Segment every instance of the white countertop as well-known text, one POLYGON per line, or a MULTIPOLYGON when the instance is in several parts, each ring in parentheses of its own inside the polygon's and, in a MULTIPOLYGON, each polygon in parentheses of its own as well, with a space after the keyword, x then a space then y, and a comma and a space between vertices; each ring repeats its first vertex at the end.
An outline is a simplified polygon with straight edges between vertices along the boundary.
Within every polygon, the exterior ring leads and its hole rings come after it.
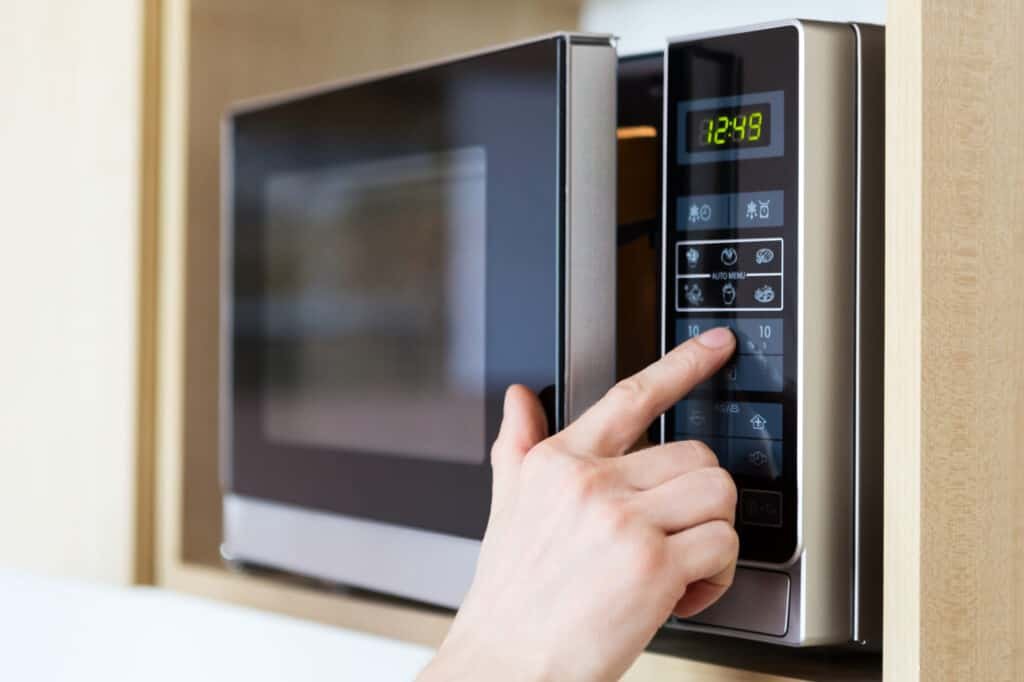
POLYGON ((155 588, 121 588, 35 576, 0 568, 0 680, 102 682, 171 682, 224 679, 251 682, 370 680, 383 682, 412 680, 434 652, 427 648, 277 615, 200 599, 155 588))

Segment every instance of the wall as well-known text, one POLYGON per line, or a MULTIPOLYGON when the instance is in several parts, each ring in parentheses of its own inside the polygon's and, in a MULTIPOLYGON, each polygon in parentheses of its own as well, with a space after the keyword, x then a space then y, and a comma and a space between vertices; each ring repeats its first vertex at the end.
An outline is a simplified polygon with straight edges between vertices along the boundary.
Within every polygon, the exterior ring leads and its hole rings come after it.
POLYGON ((620 54, 631 54, 662 49, 666 37, 736 26, 742 26, 795 17, 810 19, 842 21, 858 21, 880 24, 885 24, 886 0, 777 0, 766 2, 745 0, 584 0, 581 10, 581 25, 584 30, 611 32, 620 37, 620 54))
POLYGON ((127 582, 133 577, 136 276, 137 257, 141 0, 4 0, 0 28, 0 198, 4 210, 0 222, 0 520, 0 564, 114 582, 127 582))

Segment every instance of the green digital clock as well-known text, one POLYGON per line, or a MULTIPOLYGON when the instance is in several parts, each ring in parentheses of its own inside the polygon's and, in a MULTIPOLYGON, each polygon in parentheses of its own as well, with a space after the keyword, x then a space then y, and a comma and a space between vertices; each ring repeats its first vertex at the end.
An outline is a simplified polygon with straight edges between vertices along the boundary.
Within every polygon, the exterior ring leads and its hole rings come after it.
POLYGON ((686 115, 686 138, 687 151, 692 152, 735 149, 769 146, 771 142, 771 106, 766 103, 748 106, 688 111, 686 115))

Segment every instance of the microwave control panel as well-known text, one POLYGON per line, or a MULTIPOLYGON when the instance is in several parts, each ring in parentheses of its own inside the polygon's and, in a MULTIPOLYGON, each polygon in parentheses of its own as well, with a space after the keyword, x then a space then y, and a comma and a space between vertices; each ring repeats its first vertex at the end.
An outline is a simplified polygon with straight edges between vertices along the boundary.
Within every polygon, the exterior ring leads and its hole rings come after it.
POLYGON ((736 519, 742 561, 784 564, 797 550, 797 469, 796 450, 798 383, 796 375, 800 196, 799 147, 799 40, 796 28, 784 26, 770 30, 720 36, 673 45, 667 51, 663 321, 664 351, 715 326, 728 326, 737 338, 737 352, 725 368, 669 411, 663 419, 663 440, 704 440, 733 476, 739 492, 736 519))

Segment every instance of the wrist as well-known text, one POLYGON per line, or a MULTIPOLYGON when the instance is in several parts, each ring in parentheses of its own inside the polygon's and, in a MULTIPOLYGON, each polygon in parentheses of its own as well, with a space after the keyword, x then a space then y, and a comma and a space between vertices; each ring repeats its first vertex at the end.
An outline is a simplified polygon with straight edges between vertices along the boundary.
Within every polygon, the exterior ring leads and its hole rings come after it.
POLYGON ((517 655, 508 652, 508 647, 503 647, 505 654, 483 643, 473 643, 449 637, 442 645, 435 656, 419 676, 417 682, 477 682, 482 679, 486 679, 490 682, 547 682, 555 678, 542 672, 542 665, 528 652, 521 652, 517 655))

